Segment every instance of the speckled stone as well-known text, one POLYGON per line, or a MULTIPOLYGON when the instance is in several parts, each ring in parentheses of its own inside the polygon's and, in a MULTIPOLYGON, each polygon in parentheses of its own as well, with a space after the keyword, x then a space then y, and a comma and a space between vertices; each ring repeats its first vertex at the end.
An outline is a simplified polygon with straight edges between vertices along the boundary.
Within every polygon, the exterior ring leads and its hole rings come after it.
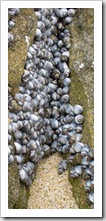
POLYGON ((30 46, 33 42, 33 40, 35 33, 37 21, 35 14, 33 9, 27 8, 26 9, 22 8, 18 16, 14 16, 15 24, 15 26, 11 29, 10 33, 13 34, 14 38, 14 42, 12 46, 9 47, 8 52, 8 81, 9 85, 12 89, 12 93, 13 97, 19 90, 19 87, 21 79, 22 73, 23 75, 24 65, 26 60, 27 52, 27 47, 28 47, 25 39, 25 35, 29 37, 29 44, 30 46))
POLYGON ((59 175, 58 174, 58 169, 57 171, 58 165, 58 164, 62 159, 62 155, 61 157, 58 153, 54 153, 54 154, 45 159, 41 159, 38 165, 36 172, 36 177, 33 183, 30 188, 30 190, 28 202, 28 209, 78 209, 78 207, 72 192, 72 187, 68 179, 68 171, 65 171, 63 174, 59 175))
POLYGON ((72 22, 70 26, 69 25, 69 30, 71 34, 71 40, 72 42, 70 50, 70 55, 69 64, 71 71, 71 75, 72 85, 70 91, 70 101, 73 106, 76 102, 77 103, 81 104, 84 108, 84 116, 85 120, 83 133, 83 137, 84 139, 84 133, 86 137, 84 140, 83 138, 83 142, 88 143, 93 147, 94 143, 94 70, 93 66, 94 58, 94 10, 90 8, 91 9, 82 9, 80 8, 76 10, 76 13, 72 22), (87 133, 88 134, 87 130, 89 131, 90 137, 87 138, 87 133))

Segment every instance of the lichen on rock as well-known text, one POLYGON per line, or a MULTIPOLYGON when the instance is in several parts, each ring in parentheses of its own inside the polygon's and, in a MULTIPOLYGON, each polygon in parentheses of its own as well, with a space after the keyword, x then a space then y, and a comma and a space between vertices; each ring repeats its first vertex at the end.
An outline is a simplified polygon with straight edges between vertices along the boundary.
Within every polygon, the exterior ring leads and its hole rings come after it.
POLYGON ((30 46, 33 42, 33 40, 35 33, 37 20, 33 9, 27 8, 26 9, 22 8, 20 11, 19 15, 14 17, 15 23, 15 25, 10 32, 11 33, 12 33, 14 37, 14 41, 11 47, 9 47, 8 52, 8 81, 9 85, 12 89, 12 94, 14 97, 15 93, 19 92, 19 87, 21 79, 22 73, 23 75, 24 67, 27 55, 27 47, 28 47, 25 36, 27 36, 29 40, 29 42, 30 46))
MULTIPOLYGON (((84 125, 82 135, 82 142, 87 144, 91 146, 92 148, 94 145, 94 71, 93 67, 94 55, 94 10, 91 8, 85 9, 87 8, 78 8, 80 9, 76 9, 76 13, 72 22, 70 26, 68 27, 71 34, 71 44, 70 53, 69 64, 71 71, 71 77, 72 83, 70 89, 70 102, 72 105, 79 104, 83 106, 84 108, 84 114, 83 112, 84 120, 84 125)), ((92 206, 88 203, 85 190, 84 189, 83 181, 81 177, 79 178, 70 178, 69 174, 69 179, 71 184, 73 187, 73 193, 76 200, 79 206, 79 208, 84 209, 91 208, 92 206)))
MULTIPOLYGON (((26 9, 22 8, 20 11, 19 15, 14 17, 15 23, 15 25, 10 32, 14 35, 14 40, 13 45, 9 47, 8 52, 8 82, 11 89, 11 93, 14 98, 15 93, 19 92, 19 88, 21 80, 21 76, 22 76, 27 55, 27 48, 28 46, 26 40, 26 35, 28 38, 30 46, 33 42, 33 38, 34 39, 37 21, 35 14, 33 9, 27 8, 26 9)), ((8 208, 11 209, 25 209, 27 208, 28 194, 29 190, 25 185, 20 183, 19 173, 18 168, 16 161, 13 162, 13 163, 9 165, 8 170, 8 208)), ((20 107, 17 104, 15 100, 12 100, 12 110, 14 113, 18 111, 20 107)), ((14 146, 14 142, 13 139, 11 143, 10 141, 10 145, 14 146)), ((8 125, 11 121, 10 117, 8 118, 8 125)))

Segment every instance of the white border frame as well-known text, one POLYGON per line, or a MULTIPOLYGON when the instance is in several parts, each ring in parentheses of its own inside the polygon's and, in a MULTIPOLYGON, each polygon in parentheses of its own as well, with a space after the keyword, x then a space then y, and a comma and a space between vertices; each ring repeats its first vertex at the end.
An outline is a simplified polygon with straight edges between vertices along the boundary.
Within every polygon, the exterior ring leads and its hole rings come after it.
POLYGON ((1 217, 102 217, 102 1, 1 1, 1 217), (8 86, 7 88, 8 82, 8 37, 8 8, 32 8, 36 7, 40 8, 42 5, 42 8, 59 8, 61 4, 61 8, 69 7, 74 8, 94 8, 94 129, 95 131, 94 136, 95 168, 95 174, 94 178, 95 184, 94 197, 95 195, 94 209, 57 209, 17 209, 8 209, 8 161, 7 157, 8 135, 7 130, 8 132, 8 86))

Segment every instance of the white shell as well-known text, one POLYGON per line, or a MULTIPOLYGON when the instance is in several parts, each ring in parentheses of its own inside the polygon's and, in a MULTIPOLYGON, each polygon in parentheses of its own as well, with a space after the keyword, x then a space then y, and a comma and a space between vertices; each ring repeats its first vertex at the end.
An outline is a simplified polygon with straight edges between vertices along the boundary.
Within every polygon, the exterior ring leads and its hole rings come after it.
POLYGON ((78 124, 82 124, 84 120, 84 117, 81 115, 77 115, 75 118, 75 123, 78 124))

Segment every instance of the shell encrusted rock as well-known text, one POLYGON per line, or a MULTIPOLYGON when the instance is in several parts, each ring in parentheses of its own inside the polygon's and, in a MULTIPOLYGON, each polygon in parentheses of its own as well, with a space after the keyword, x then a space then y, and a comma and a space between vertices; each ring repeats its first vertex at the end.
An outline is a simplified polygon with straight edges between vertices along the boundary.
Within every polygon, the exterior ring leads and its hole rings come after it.
MULTIPOLYGON (((19 171, 20 181, 27 186, 30 186, 34 180, 36 167, 39 160, 44 157, 57 152, 61 154, 68 154, 68 159, 60 161, 58 168, 58 173, 62 174, 70 165, 74 165, 70 168, 70 177, 78 177, 82 175, 86 181, 90 179, 90 185, 86 184, 85 187, 88 199, 92 204, 94 202, 93 197, 93 190, 94 168, 93 162, 94 158, 93 149, 88 145, 81 143, 82 137, 82 132, 84 119, 83 114, 83 109, 82 105, 77 104, 73 106, 70 103, 69 91, 70 91, 71 80, 70 69, 68 64, 69 54, 69 49, 71 45, 71 41, 70 34, 66 26, 72 22, 75 13, 75 9, 61 8, 54 9, 50 8, 44 9, 40 8, 33 10, 37 17, 37 27, 34 38, 33 44, 28 48, 26 62, 24 66, 24 71, 20 81, 19 93, 15 93, 15 100, 20 109, 15 112, 9 111, 9 117, 11 120, 8 130, 9 144, 13 136, 14 142, 14 154, 10 144, 8 154, 9 164, 13 163, 15 159, 17 163, 19 171), (75 158, 78 153, 81 158, 81 161, 75 165, 75 158)), ((21 10, 17 9, 9 9, 9 15, 15 16, 19 16, 21 10)), ((9 33, 9 48, 11 48, 14 43, 14 37, 9 33)), ((12 111, 13 99, 9 92, 9 107, 12 111)), ((11 28, 15 25, 12 19, 8 26, 11 28)))

